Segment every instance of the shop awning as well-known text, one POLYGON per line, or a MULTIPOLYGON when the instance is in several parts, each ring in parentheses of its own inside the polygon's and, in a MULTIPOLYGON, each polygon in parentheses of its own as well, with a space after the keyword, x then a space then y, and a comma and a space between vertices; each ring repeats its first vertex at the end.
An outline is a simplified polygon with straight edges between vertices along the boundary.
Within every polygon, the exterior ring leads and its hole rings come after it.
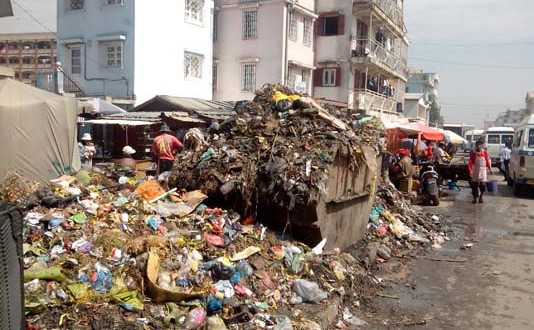
POLYGON ((112 125, 131 126, 139 126, 150 125, 154 124, 154 122, 144 121, 133 120, 113 119, 95 119, 91 120, 87 120, 83 122, 88 123, 106 125, 112 125))
POLYGON ((420 135, 421 139, 435 141, 442 141, 446 139, 444 133, 436 129, 430 127, 421 122, 412 122, 412 123, 401 125, 397 128, 398 131, 406 136, 420 135))

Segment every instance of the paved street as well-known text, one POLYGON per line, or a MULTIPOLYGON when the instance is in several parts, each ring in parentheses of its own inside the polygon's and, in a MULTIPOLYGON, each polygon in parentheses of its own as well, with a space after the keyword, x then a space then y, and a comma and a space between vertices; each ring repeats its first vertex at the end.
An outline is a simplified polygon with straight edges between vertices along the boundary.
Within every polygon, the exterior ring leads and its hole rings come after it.
MULTIPOLYGON (((532 191, 519 198, 515 197, 503 182, 499 182, 498 193, 489 193, 484 204, 472 204, 469 188, 465 187, 456 195, 451 197, 438 208, 440 213, 446 214, 450 221, 453 232, 451 241, 444 244, 443 249, 434 249, 424 256, 419 256, 406 264, 398 273, 402 274, 389 292, 394 299, 382 298, 384 307, 392 307, 395 312, 385 316, 389 325, 398 322, 405 324, 425 323, 425 325, 415 325, 411 328, 440 329, 534 329, 534 214, 534 195, 532 191), (473 243, 472 248, 462 248, 463 244, 473 243)), ((427 208, 427 212, 434 212, 438 209, 427 208)))

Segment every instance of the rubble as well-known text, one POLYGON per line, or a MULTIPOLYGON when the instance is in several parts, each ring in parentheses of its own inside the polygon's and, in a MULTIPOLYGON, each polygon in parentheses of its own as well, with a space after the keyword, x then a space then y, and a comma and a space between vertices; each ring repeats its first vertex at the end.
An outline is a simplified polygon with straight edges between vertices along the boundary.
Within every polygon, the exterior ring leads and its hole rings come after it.
POLYGON ((262 196, 275 196, 277 203, 289 209, 310 203, 326 189, 325 177, 339 145, 348 148, 351 169, 356 172, 365 160, 361 146, 380 149, 381 123, 374 119, 363 121, 348 113, 335 112, 335 118, 353 129, 340 129, 341 124, 306 109, 278 112, 271 110, 273 87, 267 87, 239 116, 212 128, 207 144, 198 142, 193 150, 180 154, 166 188, 153 180, 138 180, 113 167, 102 173, 79 172, 75 177, 64 176, 47 184, 38 184, 12 174, 0 186, 0 196, 25 209, 23 258, 25 270, 25 302, 28 328, 103 329, 125 327, 140 329, 198 329, 204 325, 209 329, 313 329, 335 324, 347 327, 365 324, 356 314, 354 308, 361 309, 382 288, 383 282, 372 275, 370 266, 392 259, 403 249, 439 243, 439 219, 429 217, 416 210, 404 196, 388 184, 370 188, 376 193, 375 205, 370 214, 366 240, 368 253, 362 257, 336 249, 325 250, 326 238, 311 247, 292 240, 285 231, 270 231, 256 220, 258 203, 262 196), (228 208, 219 208, 221 199, 228 208))

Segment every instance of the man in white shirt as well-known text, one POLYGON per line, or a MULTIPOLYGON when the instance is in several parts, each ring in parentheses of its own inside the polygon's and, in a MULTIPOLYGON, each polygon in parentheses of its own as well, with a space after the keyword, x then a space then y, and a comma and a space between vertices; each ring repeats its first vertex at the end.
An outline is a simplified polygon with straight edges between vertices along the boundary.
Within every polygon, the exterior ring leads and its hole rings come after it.
POLYGON ((504 175, 504 181, 507 181, 508 179, 509 168, 509 164, 511 157, 511 150, 509 144, 505 144, 505 146, 501 149, 500 156, 501 165, 501 169, 504 175))

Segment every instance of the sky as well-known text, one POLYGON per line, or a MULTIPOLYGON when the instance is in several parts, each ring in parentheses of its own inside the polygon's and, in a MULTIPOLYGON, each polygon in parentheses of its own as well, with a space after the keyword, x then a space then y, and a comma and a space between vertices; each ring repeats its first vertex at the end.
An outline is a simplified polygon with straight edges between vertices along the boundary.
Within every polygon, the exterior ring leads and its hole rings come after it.
POLYGON ((11 0, 14 16, 0 18, 0 34, 19 33, 49 32, 49 29, 56 32, 56 4, 57 0, 11 0), (32 19, 33 16, 36 20, 32 19), (38 20, 41 24, 37 23, 38 20))
POLYGON ((460 123, 473 124, 481 128, 484 119, 493 120, 499 112, 509 108, 516 109, 524 107, 526 91, 534 91, 534 0, 405 0, 405 23, 410 41, 408 65, 430 72, 436 72, 440 75, 439 98, 446 123, 460 123))

